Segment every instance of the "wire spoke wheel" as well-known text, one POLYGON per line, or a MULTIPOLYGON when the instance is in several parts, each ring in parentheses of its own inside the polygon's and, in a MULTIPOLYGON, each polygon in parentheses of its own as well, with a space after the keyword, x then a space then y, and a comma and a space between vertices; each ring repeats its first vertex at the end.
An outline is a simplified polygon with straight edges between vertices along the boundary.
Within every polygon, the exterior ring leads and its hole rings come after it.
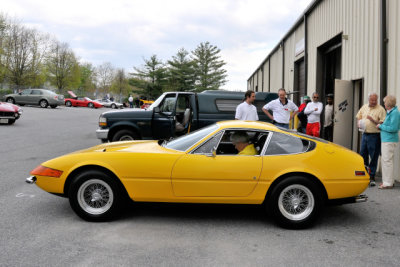
POLYGON ((110 186, 105 182, 101 180, 97 179, 92 179, 83 183, 79 188, 77 194, 77 199, 80 206, 84 211, 90 214, 95 215, 99 215, 104 213, 108 211, 111 207, 113 203, 114 199, 114 195, 112 190, 110 186))
POLYGON ((294 184, 287 187, 280 193, 278 201, 278 206, 280 211, 283 216, 290 220, 297 221, 303 220, 307 218, 313 212, 315 204, 313 193, 306 187, 302 185, 298 184, 294 184))

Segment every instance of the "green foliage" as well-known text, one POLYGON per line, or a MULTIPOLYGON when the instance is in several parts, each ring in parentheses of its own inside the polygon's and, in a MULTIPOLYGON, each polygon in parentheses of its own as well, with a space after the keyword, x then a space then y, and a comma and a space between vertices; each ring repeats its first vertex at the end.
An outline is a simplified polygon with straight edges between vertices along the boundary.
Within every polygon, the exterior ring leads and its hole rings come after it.
POLYGON ((169 67, 168 71, 169 89, 171 91, 190 91, 194 90, 195 86, 196 77, 195 72, 195 62, 189 58, 189 53, 183 48, 181 48, 176 55, 171 58, 173 59, 168 61, 169 67))
POLYGON ((154 55, 148 60, 144 59, 145 64, 140 68, 133 67, 136 72, 132 74, 134 77, 141 80, 141 82, 136 84, 142 91, 141 93, 150 99, 154 99, 158 97, 163 91, 163 90, 167 84, 167 70, 163 62, 158 59, 156 55, 154 55))
POLYGON ((222 67, 227 64, 222 60, 220 58, 219 54, 221 50, 215 46, 210 44, 208 41, 204 43, 200 43, 196 49, 192 52, 195 65, 195 70, 197 78, 195 87, 196 91, 211 90, 216 90, 218 89, 227 82, 226 77, 226 70, 222 67))

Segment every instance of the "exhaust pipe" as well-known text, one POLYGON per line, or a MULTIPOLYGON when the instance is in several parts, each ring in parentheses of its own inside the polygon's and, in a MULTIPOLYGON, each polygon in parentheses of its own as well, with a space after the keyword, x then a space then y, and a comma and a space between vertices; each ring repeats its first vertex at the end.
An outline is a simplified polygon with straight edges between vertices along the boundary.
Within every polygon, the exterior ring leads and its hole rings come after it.
POLYGON ((35 183, 37 179, 35 176, 31 176, 27 178, 26 179, 26 183, 31 184, 35 183))

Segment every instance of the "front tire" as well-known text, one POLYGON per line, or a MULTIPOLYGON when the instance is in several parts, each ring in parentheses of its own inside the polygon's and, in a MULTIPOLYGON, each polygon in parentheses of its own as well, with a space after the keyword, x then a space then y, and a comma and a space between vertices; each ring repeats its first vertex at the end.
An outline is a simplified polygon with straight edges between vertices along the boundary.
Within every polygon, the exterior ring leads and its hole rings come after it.
POLYGON ((94 108, 94 104, 92 103, 88 103, 88 107, 90 108, 94 108))
POLYGON ((116 109, 118 107, 114 104, 112 104, 111 107, 112 109, 116 109))
POLYGON ((50 105, 51 108, 54 109, 58 106, 56 105, 50 105))
POLYGON ((85 220, 97 222, 104 221, 108 221, 113 219, 120 214, 124 201, 124 192, 116 179, 101 171, 95 170, 89 170, 91 171, 86 171, 78 175, 71 184, 69 192, 69 199, 71 207, 76 213, 80 217, 85 220))
POLYGON ((13 104, 15 104, 15 102, 14 98, 10 97, 6 99, 6 102, 13 104))
POLYGON ((131 141, 140 139, 138 135, 134 132, 130 130, 122 129, 124 130, 120 130, 113 136, 112 141, 131 141))
POLYGON ((72 105, 71 101, 66 101, 65 104, 66 107, 71 107, 72 105))
POLYGON ((303 229, 312 225, 318 218, 323 205, 323 200, 322 193, 314 182, 304 177, 298 176, 292 176, 294 177, 289 177, 280 182, 274 187, 269 200, 267 203, 267 209, 277 224, 285 228, 294 229, 303 229))

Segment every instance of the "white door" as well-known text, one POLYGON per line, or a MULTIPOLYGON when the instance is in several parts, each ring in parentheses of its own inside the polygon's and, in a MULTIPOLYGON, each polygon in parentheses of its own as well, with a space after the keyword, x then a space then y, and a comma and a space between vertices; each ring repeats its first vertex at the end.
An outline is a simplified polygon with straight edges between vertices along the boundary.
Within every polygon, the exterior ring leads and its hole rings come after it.
POLYGON ((335 143, 351 149, 352 147, 353 123, 354 123, 353 112, 353 82, 349 81, 335 79, 334 108, 334 119, 333 142, 335 143))

